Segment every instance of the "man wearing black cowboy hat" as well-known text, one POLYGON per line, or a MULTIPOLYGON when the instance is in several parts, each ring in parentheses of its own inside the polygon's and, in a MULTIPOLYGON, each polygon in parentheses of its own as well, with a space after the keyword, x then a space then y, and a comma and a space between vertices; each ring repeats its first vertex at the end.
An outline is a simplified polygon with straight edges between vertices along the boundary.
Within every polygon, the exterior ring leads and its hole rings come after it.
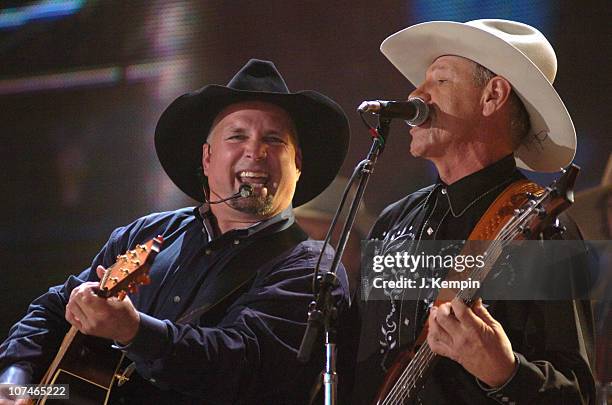
MULTIPOLYGON (((226 86, 210 85, 178 98, 165 110, 156 128, 155 146, 163 168, 180 189, 203 204, 198 207, 148 215, 114 231, 106 245, 95 258, 90 268, 35 300, 26 316, 11 329, 8 339, 0 346, 0 382, 16 384, 37 383, 45 372, 70 324, 85 334, 109 339, 131 359, 136 371, 126 384, 111 391, 111 403, 210 404, 239 403, 305 403, 309 389, 323 364, 300 365, 295 358, 305 327, 307 306, 311 298, 311 277, 322 245, 307 238, 294 222, 292 208, 312 200, 330 184, 342 164, 348 147, 349 125, 341 108, 329 98, 311 90, 291 94, 272 62, 251 59, 226 86), (98 298, 93 292, 104 273, 118 255, 161 234, 165 241, 150 270, 151 283, 124 300, 98 298)), ((333 292, 341 309, 348 304, 348 286, 343 268, 339 270, 340 286, 333 292)), ((322 269, 327 265, 332 252, 326 252, 322 269)))
MULTIPOLYGON (((576 135, 570 116, 552 85, 556 72, 556 57, 551 45, 539 31, 528 25, 512 21, 487 19, 463 23, 436 21, 414 25, 390 36, 381 44, 381 52, 417 87, 408 97, 419 97, 430 107, 429 119, 411 129, 410 154, 430 160, 440 175, 437 183, 409 195, 385 209, 373 227, 369 237, 381 241, 382 249, 392 252, 395 246, 425 246, 428 240, 491 240, 500 234, 487 231, 495 228, 500 208, 488 209, 499 201, 513 212, 511 204, 505 205, 510 195, 527 196, 525 190, 539 188, 526 180, 516 167, 537 171, 555 172, 572 161, 576 145, 576 135)), ((431 289, 404 300, 401 292, 388 291, 388 300, 362 302, 362 325, 358 353, 354 404, 371 404, 374 398, 384 404, 584 404, 593 402, 593 379, 590 368, 593 337, 589 302, 571 299, 543 301, 539 300, 491 302, 488 308, 478 299, 471 307, 450 294, 446 302, 435 302, 435 289, 431 289), (417 343, 423 349, 414 361, 401 364, 399 353, 417 343), (395 375, 385 381, 385 375, 395 375)), ((586 276, 586 268, 570 265, 578 277, 586 276)), ((565 238, 579 239, 568 222, 565 238)), ((377 287, 363 283, 365 296, 377 287)), ((539 268, 524 268, 529 272, 539 272, 539 268)))

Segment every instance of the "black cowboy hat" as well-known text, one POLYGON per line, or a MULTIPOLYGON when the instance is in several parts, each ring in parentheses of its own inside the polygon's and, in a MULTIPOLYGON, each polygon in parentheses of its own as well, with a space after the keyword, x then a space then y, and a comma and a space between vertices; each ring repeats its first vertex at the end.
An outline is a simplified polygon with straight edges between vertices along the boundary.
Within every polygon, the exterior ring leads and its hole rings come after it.
POLYGON ((337 174, 347 153, 350 135, 347 117, 339 105, 324 95, 314 91, 290 92, 284 80, 272 62, 252 59, 225 85, 208 85, 194 92, 184 94, 171 103, 161 116, 155 131, 155 144, 157 155, 166 173, 180 189, 195 200, 203 202, 204 196, 201 175, 202 146, 218 113, 231 104, 247 101, 263 101, 279 106, 287 112, 294 122, 302 154, 302 169, 293 200, 294 207, 304 204, 318 195, 330 184, 337 174))

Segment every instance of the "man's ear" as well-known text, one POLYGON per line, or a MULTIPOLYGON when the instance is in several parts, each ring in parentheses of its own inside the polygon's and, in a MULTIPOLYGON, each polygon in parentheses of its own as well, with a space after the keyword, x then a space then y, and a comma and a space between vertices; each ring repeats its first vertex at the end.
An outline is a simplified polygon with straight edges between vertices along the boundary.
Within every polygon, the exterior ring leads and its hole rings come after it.
POLYGON ((204 143, 202 146, 202 165, 203 171, 205 176, 208 176, 208 169, 210 165, 211 148, 209 143, 204 143))
POLYGON ((482 111, 484 116, 488 117, 503 107, 506 103, 512 90, 512 88, 509 82, 501 76, 495 76, 488 82, 483 91, 482 98, 482 111))

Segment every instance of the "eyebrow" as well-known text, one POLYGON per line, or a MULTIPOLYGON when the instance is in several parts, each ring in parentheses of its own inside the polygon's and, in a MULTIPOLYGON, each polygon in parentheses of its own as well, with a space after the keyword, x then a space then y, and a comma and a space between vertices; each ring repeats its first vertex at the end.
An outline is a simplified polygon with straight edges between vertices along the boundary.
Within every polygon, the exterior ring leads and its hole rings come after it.
POLYGON ((226 130, 230 132, 234 132, 245 131, 245 130, 244 126, 238 125, 232 125, 227 127, 226 126, 226 130))
POLYGON ((428 73, 433 73, 437 71, 448 71, 452 72, 455 70, 454 69, 446 64, 437 64, 439 65, 435 65, 432 67, 430 66, 428 70, 428 73))

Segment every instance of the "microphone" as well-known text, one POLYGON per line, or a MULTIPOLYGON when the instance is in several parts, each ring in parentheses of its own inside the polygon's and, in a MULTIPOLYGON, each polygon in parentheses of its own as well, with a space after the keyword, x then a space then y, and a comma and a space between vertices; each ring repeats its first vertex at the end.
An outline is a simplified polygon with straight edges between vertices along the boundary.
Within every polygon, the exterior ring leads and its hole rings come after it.
POLYGON ((233 199, 250 197, 253 193, 253 188, 251 185, 247 184, 243 184, 239 187, 239 191, 231 196, 220 200, 214 201, 208 201, 209 204, 216 204, 224 202, 233 199))
POLYGON ((426 121, 429 115, 429 106, 420 98, 414 97, 404 101, 387 101, 383 100, 365 101, 360 104, 357 110, 359 112, 367 112, 380 115, 381 117, 392 118, 397 118, 404 119, 408 125, 412 126, 412 127, 420 125, 426 121))

